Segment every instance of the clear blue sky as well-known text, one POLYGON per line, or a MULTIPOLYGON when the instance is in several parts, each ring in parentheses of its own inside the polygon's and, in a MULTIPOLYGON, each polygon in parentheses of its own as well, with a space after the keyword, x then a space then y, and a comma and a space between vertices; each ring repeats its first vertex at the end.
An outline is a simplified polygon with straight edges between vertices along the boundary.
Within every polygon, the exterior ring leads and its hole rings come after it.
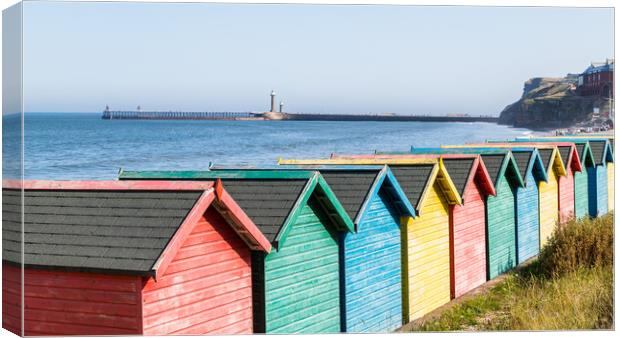
POLYGON ((548 8, 281 5, 122 3, 59 3, 31 2, 24 5, 24 95, 26 111, 101 111, 107 103, 113 109, 134 109, 139 103, 143 109, 166 110, 260 111, 268 109, 270 89, 274 89, 289 111, 329 113, 382 112, 429 114, 459 113, 497 114, 508 104, 520 97, 524 80, 539 76, 563 76, 569 72, 582 72, 591 62, 613 57, 613 9, 548 8))

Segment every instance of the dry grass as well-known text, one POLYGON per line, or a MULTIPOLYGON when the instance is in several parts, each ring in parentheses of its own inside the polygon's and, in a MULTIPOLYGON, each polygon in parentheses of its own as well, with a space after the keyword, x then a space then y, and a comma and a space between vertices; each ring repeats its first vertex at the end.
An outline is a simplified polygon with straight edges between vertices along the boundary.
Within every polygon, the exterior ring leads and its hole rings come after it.
POLYGON ((613 329, 613 215, 608 215, 598 219, 574 221, 564 225, 556 231, 535 262, 526 267, 514 272, 506 279, 485 293, 456 305, 443 313, 437 318, 413 327, 412 331, 513 330, 565 330, 588 329, 613 329))

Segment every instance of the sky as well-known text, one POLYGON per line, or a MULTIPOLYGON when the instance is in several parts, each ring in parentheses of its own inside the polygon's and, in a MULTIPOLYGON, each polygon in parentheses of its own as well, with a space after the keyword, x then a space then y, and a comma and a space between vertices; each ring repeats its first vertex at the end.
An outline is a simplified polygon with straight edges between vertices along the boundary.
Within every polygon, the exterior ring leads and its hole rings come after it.
POLYGON ((25 2, 23 17, 23 69, 25 111, 34 112, 101 112, 107 104, 113 110, 141 108, 145 110, 263 111, 269 110, 269 92, 274 89, 288 112, 327 113, 368 113, 427 114, 467 113, 474 115, 498 115, 503 108, 521 96, 524 81, 532 77, 558 77, 583 71, 591 62, 613 57, 613 9, 569 8, 468 7, 312 5, 257 5, 185 3, 111 3, 25 2))

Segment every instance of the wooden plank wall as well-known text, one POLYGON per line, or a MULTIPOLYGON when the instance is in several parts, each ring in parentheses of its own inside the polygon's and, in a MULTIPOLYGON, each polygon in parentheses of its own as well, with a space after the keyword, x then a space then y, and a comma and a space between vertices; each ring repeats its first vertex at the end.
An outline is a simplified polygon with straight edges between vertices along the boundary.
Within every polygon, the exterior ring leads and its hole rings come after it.
POLYGON ((553 169, 548 171, 548 182, 543 181, 539 182, 540 204, 540 246, 544 247, 552 234, 558 222, 559 209, 558 206, 558 177, 553 169))
POLYGON ((451 248, 452 252, 451 273, 451 294, 452 298, 460 296, 478 286, 486 282, 486 254, 485 235, 486 231, 485 220, 485 197, 479 183, 475 180, 467 185, 463 198, 464 204, 452 206, 451 215, 451 248))
POLYGON ((340 304, 339 245, 336 233, 333 229, 331 223, 323 213, 317 202, 313 196, 302 210, 297 222, 293 225, 283 246, 276 252, 272 251, 265 259, 265 312, 267 333, 334 333, 340 331, 340 304))
POLYGON ((595 168, 597 168, 597 198, 598 216, 606 215, 608 211, 608 184, 607 180, 608 176, 606 166, 599 165, 595 168))
POLYGON ((409 310, 409 321, 419 318, 440 306, 450 301, 450 265, 449 242, 449 209, 445 196, 436 182, 429 191, 424 205, 421 209, 420 215, 407 224, 407 249, 408 253, 407 262, 408 269, 407 273, 409 294, 408 300, 409 310))
POLYGON ((595 217, 603 215, 607 213, 607 207, 608 203, 607 196, 607 191, 608 187, 607 182, 607 173, 605 167, 601 165, 597 165, 594 167, 588 167, 588 197, 589 213, 591 217, 595 217))
MULTIPOLYGON (((25 269, 24 274, 24 300, 26 305, 24 323, 25 335, 132 335, 141 333, 140 318, 140 290, 143 278, 135 276, 108 275, 92 273, 25 269)), ((19 287, 19 280, 20 269, 3 262, 3 293, 6 288, 11 297, 3 297, 3 308, 10 309, 10 312, 19 311, 15 303, 15 287, 19 287)), ((3 312, 3 326, 14 332, 16 317, 3 312)))
POLYGON ((614 209, 614 198, 615 200, 614 191, 614 163, 610 162, 607 163, 607 164, 608 196, 608 211, 613 211, 614 209))
POLYGON ((589 194, 588 171, 589 169, 584 166, 582 172, 574 172, 574 188, 575 210, 575 217, 579 219, 585 217, 589 215, 589 194))
POLYGON ((243 241, 217 211, 210 207, 189 235, 168 267, 167 271, 159 280, 149 279, 144 288, 142 296, 144 305, 143 314, 144 334, 151 335, 178 334, 251 334, 253 330, 251 276, 251 262, 250 251, 243 241))
POLYGON ((515 207, 515 189, 513 189, 505 176, 498 178, 499 181, 496 189, 497 195, 487 197, 487 243, 488 261, 487 259, 488 278, 492 279, 516 266, 516 230, 515 207))
POLYGON ((379 194, 375 195, 368 205, 368 212, 358 225, 358 233, 347 233, 344 239, 343 257, 344 287, 344 301, 345 305, 344 322, 344 332, 370 333, 375 332, 391 332, 402 325, 401 270, 400 216, 385 191, 381 190, 379 194))
POLYGON ((525 179, 526 183, 526 187, 517 190, 517 256, 517 265, 539 254, 540 245, 540 237, 539 192, 538 185, 532 172, 530 170, 526 175, 525 179))
POLYGON ((20 267, 11 265, 3 261, 2 266, 2 327, 7 330, 17 335, 22 336, 22 331, 21 325, 22 319, 22 286, 22 270, 20 267))
POLYGON ((574 198, 575 194, 574 187, 574 174, 572 166, 570 163, 566 165, 566 175, 559 178, 559 185, 558 189, 559 199, 558 203, 559 211, 559 222, 564 223, 574 218, 575 214, 575 202, 574 198))

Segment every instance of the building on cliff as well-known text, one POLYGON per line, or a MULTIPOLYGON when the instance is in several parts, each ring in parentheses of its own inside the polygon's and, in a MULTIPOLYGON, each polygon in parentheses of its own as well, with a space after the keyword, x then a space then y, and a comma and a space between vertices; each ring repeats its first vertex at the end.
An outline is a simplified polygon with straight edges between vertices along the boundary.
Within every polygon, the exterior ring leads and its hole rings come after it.
POLYGON ((608 59, 602 63, 593 63, 579 76, 577 88, 579 95, 586 96, 597 95, 606 98, 613 98, 614 94, 613 89, 614 59, 608 59))

